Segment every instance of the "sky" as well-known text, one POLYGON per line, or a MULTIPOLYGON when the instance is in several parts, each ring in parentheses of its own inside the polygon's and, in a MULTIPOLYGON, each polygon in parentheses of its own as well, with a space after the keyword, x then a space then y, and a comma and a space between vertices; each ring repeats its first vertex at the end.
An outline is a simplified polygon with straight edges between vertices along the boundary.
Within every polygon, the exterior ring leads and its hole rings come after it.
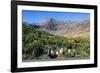
POLYGON ((77 12, 79 13, 73 12, 54 12, 48 11, 50 12, 46 11, 41 11, 27 10, 23 10, 22 13, 22 20, 23 22, 32 23, 39 23, 43 20, 47 18, 53 18, 57 20, 64 20, 62 21, 67 20, 79 21, 83 20, 88 19, 90 18, 90 14, 88 13, 81 13, 77 12))

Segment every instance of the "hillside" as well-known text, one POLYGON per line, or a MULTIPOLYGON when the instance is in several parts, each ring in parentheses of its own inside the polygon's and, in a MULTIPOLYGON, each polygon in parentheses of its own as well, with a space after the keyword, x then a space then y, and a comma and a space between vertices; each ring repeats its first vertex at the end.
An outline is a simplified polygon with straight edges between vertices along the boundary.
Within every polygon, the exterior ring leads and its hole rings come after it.
MULTIPOLYGON (((23 35, 22 39, 23 43, 22 42, 23 46, 23 52, 22 50, 23 54, 22 52, 23 56, 22 54, 23 58, 23 61, 28 60, 43 60, 41 59, 45 60, 50 59, 47 54, 48 53, 48 49, 51 48, 55 53, 55 51, 59 51, 62 47, 64 49, 64 53, 58 58, 64 59, 69 58, 84 58, 88 57, 89 58, 90 51, 89 48, 89 41, 88 39, 80 38, 70 39, 65 37, 52 34, 46 31, 42 31, 44 30, 39 26, 35 25, 36 26, 28 25, 27 25, 23 23, 22 27, 23 25, 22 31, 23 35), (69 52, 69 48, 70 50, 72 52, 69 52)), ((55 29, 50 29, 53 30, 55 29)))

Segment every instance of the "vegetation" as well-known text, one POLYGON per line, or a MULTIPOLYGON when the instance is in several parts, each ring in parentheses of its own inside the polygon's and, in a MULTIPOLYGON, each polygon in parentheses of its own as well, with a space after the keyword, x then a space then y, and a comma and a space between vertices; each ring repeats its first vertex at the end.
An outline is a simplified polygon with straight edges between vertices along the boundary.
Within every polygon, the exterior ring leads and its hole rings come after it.
POLYGON ((23 43, 21 44, 23 44, 22 55, 23 60, 36 60, 34 59, 38 60, 45 59, 43 60, 48 59, 49 59, 48 55, 47 54, 49 48, 53 49, 55 51, 60 50, 58 49, 64 48, 64 54, 63 52, 62 56, 56 58, 66 58, 64 59, 69 58, 82 58, 89 57, 90 53, 90 48, 89 50, 90 46, 89 39, 87 38, 66 38, 64 37, 51 34, 45 31, 41 31, 38 29, 31 27, 33 26, 25 25, 23 22, 22 31, 22 36, 23 34, 22 39, 23 43), (70 48, 70 53, 69 51, 70 48))

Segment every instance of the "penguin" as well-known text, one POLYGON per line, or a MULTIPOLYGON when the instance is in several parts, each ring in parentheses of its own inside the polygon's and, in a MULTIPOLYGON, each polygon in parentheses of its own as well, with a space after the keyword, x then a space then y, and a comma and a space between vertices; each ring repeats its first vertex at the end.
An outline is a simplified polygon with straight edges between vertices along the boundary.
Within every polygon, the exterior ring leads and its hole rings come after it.
POLYGON ((49 58, 57 58, 57 54, 51 49, 48 49, 48 54, 49 58))

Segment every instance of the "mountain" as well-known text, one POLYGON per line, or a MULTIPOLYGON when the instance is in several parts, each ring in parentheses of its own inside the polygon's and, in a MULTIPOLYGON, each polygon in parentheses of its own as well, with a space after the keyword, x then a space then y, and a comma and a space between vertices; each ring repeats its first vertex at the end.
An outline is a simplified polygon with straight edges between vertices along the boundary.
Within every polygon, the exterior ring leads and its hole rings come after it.
POLYGON ((57 20, 53 18, 46 18, 48 19, 44 19, 41 23, 36 24, 38 25, 34 24, 30 25, 40 30, 42 30, 50 33, 56 35, 67 37, 74 38, 81 37, 85 37, 85 38, 89 37, 90 33, 89 35, 90 31, 90 23, 89 19, 81 21, 66 20, 66 21, 57 20))
POLYGON ((82 37, 89 38, 90 34, 89 35, 90 31, 90 24, 89 20, 83 20, 85 21, 77 22, 75 25, 74 22, 71 26, 70 24, 68 28, 67 26, 67 29, 65 30, 67 30, 65 35, 63 36, 70 37, 75 37, 73 38, 78 37, 82 37))
POLYGON ((89 37, 90 27, 90 23, 89 19, 81 21, 73 21, 69 20, 65 21, 59 21, 52 18, 48 19, 46 19, 44 24, 42 28, 41 29, 50 33, 61 36, 68 37, 74 37, 72 38, 79 37, 89 37))

